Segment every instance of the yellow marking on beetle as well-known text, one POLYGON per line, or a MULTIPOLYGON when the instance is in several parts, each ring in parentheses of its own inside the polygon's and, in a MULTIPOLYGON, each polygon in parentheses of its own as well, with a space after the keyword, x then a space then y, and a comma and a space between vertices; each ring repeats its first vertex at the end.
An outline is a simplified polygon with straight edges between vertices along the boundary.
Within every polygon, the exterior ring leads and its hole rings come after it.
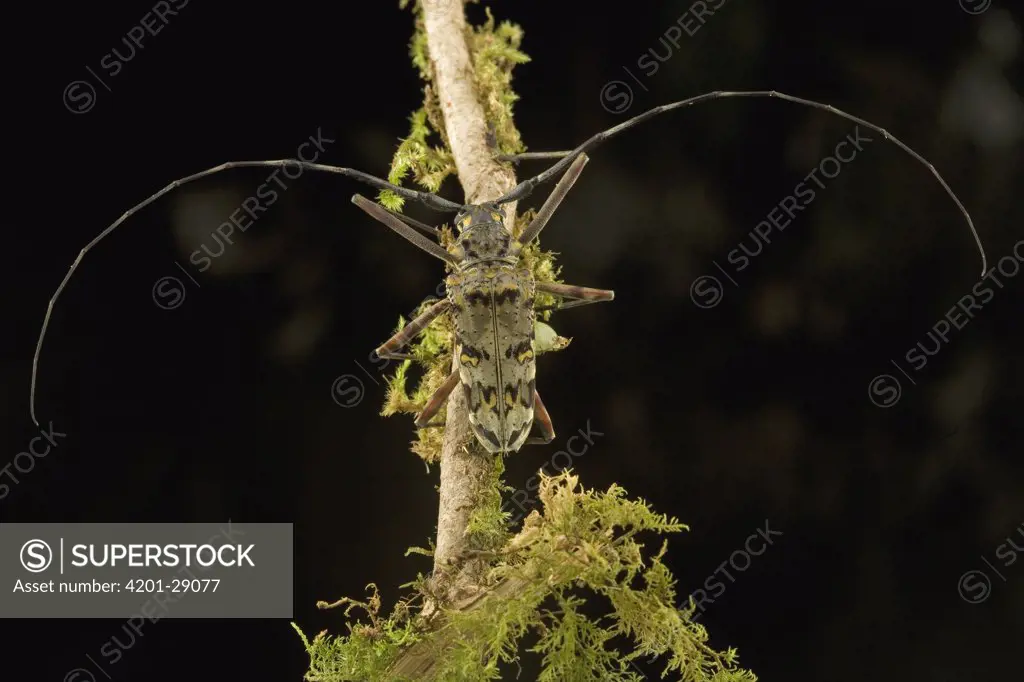
POLYGON ((463 352, 460 356, 460 363, 463 365, 468 365, 472 367, 478 366, 480 359, 477 357, 471 357, 467 354, 463 352))
POLYGON ((491 217, 496 221, 501 221, 501 216, 499 213, 495 212, 491 212, 491 217))
POLYGON ((492 279, 496 277, 497 273, 496 269, 490 268, 485 272, 485 277, 488 279, 492 279))
POLYGON ((497 403, 497 391, 491 391, 489 397, 489 398, 486 402, 486 406, 490 408, 494 408, 497 403))
POLYGON ((517 361, 520 363, 524 363, 525 361, 534 357, 533 349, 527 349, 527 350, 517 355, 517 361))

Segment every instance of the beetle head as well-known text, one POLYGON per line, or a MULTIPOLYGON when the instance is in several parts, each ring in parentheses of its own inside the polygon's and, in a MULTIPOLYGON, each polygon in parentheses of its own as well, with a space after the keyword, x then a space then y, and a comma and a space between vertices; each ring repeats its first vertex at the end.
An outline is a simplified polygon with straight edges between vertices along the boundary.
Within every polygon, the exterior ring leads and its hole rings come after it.
POLYGON ((500 207, 490 204, 486 204, 464 206, 455 219, 455 225, 460 234, 474 227, 485 225, 503 225, 506 216, 504 212, 500 207))

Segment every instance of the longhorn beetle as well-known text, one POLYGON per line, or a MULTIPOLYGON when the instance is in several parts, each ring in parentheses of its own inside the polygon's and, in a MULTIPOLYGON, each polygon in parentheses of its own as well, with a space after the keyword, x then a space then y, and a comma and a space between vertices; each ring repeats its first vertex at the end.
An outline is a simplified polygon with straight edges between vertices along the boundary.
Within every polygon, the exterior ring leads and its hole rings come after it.
POLYGON ((715 99, 745 97, 775 98, 829 112, 882 135, 929 169, 963 214, 982 258, 982 277, 987 273, 987 260, 981 240, 966 209, 932 164, 881 127, 828 105, 774 91, 715 91, 652 109, 593 136, 568 152, 530 153, 499 158, 510 161, 562 157, 547 170, 522 182, 496 200, 476 205, 460 204, 431 193, 401 187, 361 171, 291 159, 230 162, 178 179, 127 211, 82 249, 50 300, 33 358, 30 411, 36 425, 35 396, 39 356, 54 304, 86 253, 137 211, 177 187, 224 170, 243 167, 293 166, 344 175, 440 211, 458 211, 455 221, 460 236, 447 251, 437 242, 438 230, 385 208, 358 194, 352 197, 353 203, 421 249, 445 262, 453 270, 446 279, 447 297, 429 308, 378 348, 377 355, 387 358, 409 358, 399 351, 438 316, 449 311, 456 317, 453 350, 460 364, 430 399, 415 423, 422 429, 457 385, 461 383, 468 398, 472 430, 484 448, 493 453, 516 451, 526 442, 549 442, 555 437, 550 418, 535 388, 534 301, 536 291, 551 293, 561 302, 553 308, 562 309, 613 299, 612 291, 560 284, 536 283, 528 270, 517 267, 522 248, 538 236, 587 163, 586 152, 619 133, 660 114, 715 99), (502 205, 527 198, 537 186, 565 173, 521 237, 514 240, 504 227, 502 205), (542 435, 528 440, 529 430, 536 419, 542 435))
POLYGON ((556 307, 562 309, 588 303, 613 300, 613 291, 562 284, 535 282, 530 270, 517 266, 522 249, 536 238, 578 177, 588 159, 586 154, 578 154, 538 213, 518 238, 513 239, 504 225, 505 214, 498 202, 463 207, 454 220, 460 235, 448 251, 427 240, 389 212, 358 194, 352 201, 376 219, 450 265, 454 271, 446 279, 447 297, 418 316, 375 351, 381 358, 406 358, 410 356, 397 352, 442 313, 451 312, 455 323, 453 350, 459 365, 433 395, 415 423, 423 429, 459 383, 467 398, 470 426, 480 443, 491 453, 517 452, 524 443, 547 443, 554 439, 554 429, 535 383, 535 294, 539 291, 574 300, 556 307), (542 436, 527 438, 535 419, 542 436))

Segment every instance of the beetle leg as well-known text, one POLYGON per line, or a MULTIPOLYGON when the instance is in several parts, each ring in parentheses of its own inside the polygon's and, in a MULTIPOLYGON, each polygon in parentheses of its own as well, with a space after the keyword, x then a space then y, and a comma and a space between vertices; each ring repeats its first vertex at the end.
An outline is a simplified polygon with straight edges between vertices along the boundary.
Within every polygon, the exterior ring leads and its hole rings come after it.
POLYGON ((531 222, 522 232, 516 240, 517 250, 527 245, 537 238, 578 178, 589 159, 586 154, 580 154, 565 172, 531 222))
POLYGON ((555 432, 551 418, 542 401, 538 392, 534 391, 534 422, 539 428, 541 435, 527 438, 523 445, 542 444, 547 444, 553 441, 555 437, 555 432))
POLYGON ((410 355, 396 352, 411 342, 413 338, 429 325, 434 319, 448 310, 450 302, 446 299, 434 304, 420 315, 411 321, 383 344, 375 350, 376 355, 383 359, 415 359, 410 355))
POLYGON ((565 284, 549 283, 539 283, 536 284, 536 291, 552 294, 562 298, 573 299, 568 302, 561 301, 555 305, 536 308, 537 313, 549 310, 562 310, 592 303, 611 301, 614 299, 614 291, 565 284))
POLYGON ((435 392, 431 397, 423 411, 417 418, 415 423, 418 428, 423 428, 427 426, 430 419, 434 417, 445 403, 450 394, 459 383, 460 379, 459 370, 454 370, 440 387, 435 392))
POLYGON ((453 266, 458 266, 458 260, 438 244, 422 234, 382 206, 356 193, 352 198, 352 202, 375 219, 385 225, 422 250, 453 266))
POLYGON ((439 238, 439 232, 437 228, 426 224, 398 212, 385 207, 386 211, 408 225, 419 230, 424 233, 435 238, 439 238))
POLYGON ((551 159, 560 159, 572 153, 572 150, 565 151, 543 152, 526 152, 518 154, 500 154, 496 157, 499 161, 517 164, 521 161, 551 159))
POLYGON ((516 154, 500 154, 498 148, 496 131, 493 123, 490 123, 486 135, 487 146, 495 153, 495 158, 502 162, 517 164, 521 161, 530 160, 559 159, 572 153, 572 150, 549 152, 528 152, 516 154))

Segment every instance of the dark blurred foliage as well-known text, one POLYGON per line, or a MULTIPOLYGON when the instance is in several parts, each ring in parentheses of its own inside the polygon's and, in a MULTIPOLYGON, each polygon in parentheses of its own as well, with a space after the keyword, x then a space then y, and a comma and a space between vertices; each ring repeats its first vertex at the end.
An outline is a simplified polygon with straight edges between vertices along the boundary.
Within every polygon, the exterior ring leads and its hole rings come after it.
MULTIPOLYGON (((701 586, 764 522, 784 534, 733 579, 702 617, 715 647, 738 646, 742 662, 766 680, 910 679, 933 682, 1015 677, 1007 652, 1024 637, 1024 557, 1005 568, 994 552, 1024 521, 1022 275, 999 278, 1005 286, 917 372, 903 358, 978 281, 980 262, 960 212, 927 170, 878 135, 744 271, 730 285, 716 269, 750 232, 854 126, 836 117, 775 100, 725 100, 657 118, 596 150, 581 179, 543 236, 572 283, 616 289, 616 302, 564 312, 552 324, 574 343, 539 362, 539 385, 559 431, 555 445, 524 449, 509 460, 508 482, 519 487, 581 427, 604 433, 574 466, 588 488, 617 483, 692 527, 671 541, 668 557, 682 596, 701 586), (726 285, 719 305, 703 310, 690 301, 690 283, 705 274, 726 285), (884 410, 869 401, 868 383, 882 373, 902 381, 901 399, 884 410), (958 595, 959 577, 973 568, 989 572, 992 592, 979 604, 958 595)), ((437 475, 409 453, 411 418, 378 418, 384 381, 367 354, 442 278, 443 267, 367 218, 348 201, 365 187, 339 177, 305 174, 203 274, 187 259, 268 175, 263 169, 226 172, 176 191, 142 211, 87 256, 56 310, 41 361, 40 418, 70 435, 0 502, 2 521, 278 521, 295 523, 295 619, 308 632, 345 632, 341 613, 316 611, 315 600, 359 595, 374 580, 389 602, 429 561, 402 553, 434 535, 437 475), (176 260, 196 275, 180 308, 162 311, 151 299, 156 280, 181 275, 176 260), (362 403, 344 410, 332 400, 332 382, 347 373, 366 385, 362 403)), ((175 178, 230 159, 286 158, 319 127, 336 142, 321 160, 383 174, 422 94, 406 53, 412 18, 394 2, 190 3, 109 82, 87 114, 73 115, 60 102, 64 85, 93 71, 152 4, 75 5, 10 19, 9 117, 3 375, 4 444, 12 458, 34 434, 27 403, 32 353, 47 300, 81 247, 130 206, 175 178)), ((932 160, 973 215, 994 267, 1023 238, 1021 13, 1000 2, 973 16, 955 0, 910 4, 728 1, 650 77, 636 64, 692 4, 685 1, 621 5, 493 1, 495 15, 521 23, 532 62, 516 70, 517 122, 530 149, 566 148, 624 118, 601 107, 601 88, 612 79, 629 83, 636 94, 628 113, 714 89, 774 89, 818 99, 877 123, 932 160)), ((161 621, 151 625, 109 673, 116 680, 299 679, 308 661, 286 621, 161 621)), ((58 680, 121 631, 121 621, 6 621, 4 680, 58 680)), ((443 193, 462 199, 452 181, 443 193)))

